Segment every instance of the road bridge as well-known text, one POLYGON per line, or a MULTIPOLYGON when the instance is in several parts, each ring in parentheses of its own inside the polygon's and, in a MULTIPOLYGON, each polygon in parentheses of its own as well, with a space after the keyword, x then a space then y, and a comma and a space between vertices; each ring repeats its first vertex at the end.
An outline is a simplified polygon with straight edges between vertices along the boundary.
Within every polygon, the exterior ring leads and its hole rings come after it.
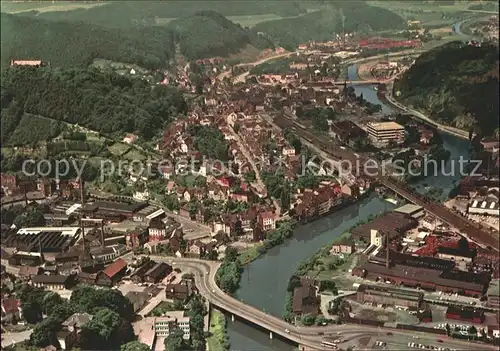
POLYGON ((498 252, 500 243, 498 234, 486 230, 479 225, 472 222, 444 206, 444 204, 432 202, 426 200, 414 190, 409 188, 406 184, 392 179, 386 176, 389 170, 381 168, 379 162, 376 162, 375 168, 371 167, 374 163, 369 163, 369 158, 358 155, 351 151, 335 146, 331 141, 324 137, 320 136, 301 126, 288 115, 286 113, 276 117, 274 120, 277 126, 281 128, 290 128, 301 138, 314 145, 333 161, 341 165, 344 160, 351 166, 350 172, 358 177, 363 176, 372 178, 409 201, 423 207, 427 213, 432 215, 451 226, 456 228, 470 239, 484 246, 488 246, 492 249, 498 252))
MULTIPOLYGON (((157 256, 151 256, 152 260, 169 263, 173 265, 180 264, 182 268, 194 275, 196 285, 200 294, 212 305, 231 314, 262 328, 270 332, 270 337, 278 335, 287 340, 298 345, 303 350, 324 350, 322 343, 325 337, 341 334, 343 339, 350 339, 362 336, 376 336, 384 329, 391 332, 394 337, 412 338, 415 332, 391 328, 383 328, 365 325, 361 329, 359 325, 349 324, 322 326, 301 327, 290 324, 283 320, 244 303, 223 292, 215 282, 216 273, 221 264, 221 262, 192 259, 157 256)), ((453 340, 454 344, 469 348, 472 344, 453 340)), ((424 337, 429 334, 419 333, 424 337)))

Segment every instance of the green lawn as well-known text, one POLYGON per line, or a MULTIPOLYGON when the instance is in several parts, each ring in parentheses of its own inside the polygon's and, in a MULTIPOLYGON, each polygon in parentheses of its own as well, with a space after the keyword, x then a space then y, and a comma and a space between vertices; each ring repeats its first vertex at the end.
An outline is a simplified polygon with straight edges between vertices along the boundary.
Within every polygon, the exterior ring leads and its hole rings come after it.
POLYGON ((258 248, 263 245, 260 243, 251 247, 246 250, 241 252, 239 255, 240 262, 244 265, 251 262, 260 256, 259 255, 258 248))
POLYGON ((88 8, 102 5, 104 3, 95 2, 89 3, 85 2, 67 1, 27 1, 23 2, 15 1, 7 1, 1 0, 1 12, 10 13, 15 13, 34 10, 40 12, 61 11, 65 11, 74 10, 80 8, 88 8))
POLYGON ((121 155, 127 151, 131 146, 128 145, 120 142, 117 142, 108 147, 109 151, 114 155, 118 156, 121 155))
POLYGON ((221 312, 215 309, 211 309, 209 330, 211 336, 207 338, 208 348, 211 351, 223 351, 229 349, 223 346, 226 344, 227 346, 225 324, 226 324, 225 317, 221 312))

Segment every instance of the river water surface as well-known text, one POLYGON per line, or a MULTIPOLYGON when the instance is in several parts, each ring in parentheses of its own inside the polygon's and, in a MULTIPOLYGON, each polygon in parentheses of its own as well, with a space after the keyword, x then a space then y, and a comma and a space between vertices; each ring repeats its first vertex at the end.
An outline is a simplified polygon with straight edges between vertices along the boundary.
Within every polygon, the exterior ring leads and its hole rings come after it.
MULTIPOLYGON (((323 218, 308 224, 300 226, 295 229, 294 237, 284 244, 270 250, 264 255, 245 267, 242 277, 240 287, 236 294, 237 298, 246 303, 278 317, 282 317, 288 281, 300 261, 309 257, 360 220, 365 220, 371 214, 376 214, 391 210, 393 205, 373 195, 359 203, 350 206, 323 218)), ((228 331, 232 350, 252 351, 291 350, 292 346, 279 340, 269 340, 268 334, 238 321, 232 322, 228 318, 228 331)), ((460 176, 456 171, 456 175, 447 175, 443 174, 429 177, 417 183, 419 192, 425 192, 427 186, 443 188, 443 198, 447 196, 460 176)), ((468 159, 469 151, 469 144, 467 140, 463 140, 449 134, 441 133, 445 148, 451 152, 451 159, 446 168, 449 172, 452 160, 458 161, 461 156, 468 159)), ((379 100, 375 91, 372 86, 361 85, 354 87, 358 96, 362 93, 364 98, 369 102, 382 105, 382 112, 388 114, 392 113, 393 109, 379 100)), ((357 68, 354 64, 348 68, 349 80, 358 80, 357 68)))

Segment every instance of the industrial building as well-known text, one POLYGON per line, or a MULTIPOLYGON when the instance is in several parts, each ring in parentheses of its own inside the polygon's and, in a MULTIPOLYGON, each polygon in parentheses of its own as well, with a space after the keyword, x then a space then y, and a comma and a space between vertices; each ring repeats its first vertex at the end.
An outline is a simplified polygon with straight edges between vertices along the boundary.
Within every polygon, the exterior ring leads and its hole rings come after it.
POLYGON ((362 240, 369 243, 371 239, 371 231, 375 229, 381 233, 388 234, 390 239, 401 235, 407 231, 418 226, 418 221, 414 218, 405 214, 394 212, 390 212, 369 222, 353 229, 351 233, 354 239, 362 240))
POLYGON ((395 122, 391 121, 392 122, 372 122, 368 123, 367 127, 367 131, 368 135, 372 142, 374 146, 381 147, 387 146, 391 141, 398 144, 404 142, 404 135, 405 131, 404 127, 395 122))
POLYGON ((6 238, 2 244, 4 248, 13 247, 19 252, 28 252, 54 253, 67 251, 79 238, 81 231, 79 227, 34 227, 32 228, 23 228, 14 233, 12 233, 6 238))
POLYGON ((485 319, 485 315, 484 310, 466 306, 448 306, 446 313, 446 318, 451 319, 465 321, 475 323, 483 323, 485 319))
POLYGON ((393 210, 394 212, 404 214, 416 219, 420 218, 425 216, 425 212, 422 206, 420 206, 412 204, 406 204, 402 206, 393 210))
POLYGON ((431 257, 423 257, 387 251, 385 259, 377 257, 368 261, 364 265, 353 270, 353 274, 365 278, 376 281, 378 280, 387 281, 397 285, 401 285, 416 288, 439 291, 457 293, 464 295, 476 297, 482 296, 487 290, 491 276, 486 273, 476 273, 459 271, 455 270, 455 262, 431 257))
POLYGON ((383 287, 379 286, 362 284, 358 288, 356 296, 358 302, 373 302, 379 304, 391 305, 395 306, 415 309, 419 309, 422 305, 424 297, 424 293, 388 287, 383 287))
POLYGON ((499 217, 500 216, 500 212, 499 203, 494 201, 485 201, 473 200, 468 206, 468 210, 467 210, 469 214, 487 215, 499 217))

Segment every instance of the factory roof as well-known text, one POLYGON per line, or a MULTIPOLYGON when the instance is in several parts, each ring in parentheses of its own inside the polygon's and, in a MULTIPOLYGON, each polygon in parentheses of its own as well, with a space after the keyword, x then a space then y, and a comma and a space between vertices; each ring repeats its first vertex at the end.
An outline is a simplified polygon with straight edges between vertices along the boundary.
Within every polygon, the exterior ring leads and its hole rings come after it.
POLYGON ((394 265, 388 268, 384 265, 368 262, 361 268, 372 274, 389 276, 416 281, 425 284, 434 284, 447 287, 482 292, 484 285, 479 283, 459 281, 460 280, 449 279, 454 277, 442 276, 442 272, 438 270, 425 268, 408 266, 399 264, 394 265))
POLYGON ((46 233, 52 233, 56 232, 62 235, 74 236, 79 232, 80 228, 78 227, 32 227, 28 228, 24 228, 20 229, 17 231, 17 235, 37 234, 46 233))

